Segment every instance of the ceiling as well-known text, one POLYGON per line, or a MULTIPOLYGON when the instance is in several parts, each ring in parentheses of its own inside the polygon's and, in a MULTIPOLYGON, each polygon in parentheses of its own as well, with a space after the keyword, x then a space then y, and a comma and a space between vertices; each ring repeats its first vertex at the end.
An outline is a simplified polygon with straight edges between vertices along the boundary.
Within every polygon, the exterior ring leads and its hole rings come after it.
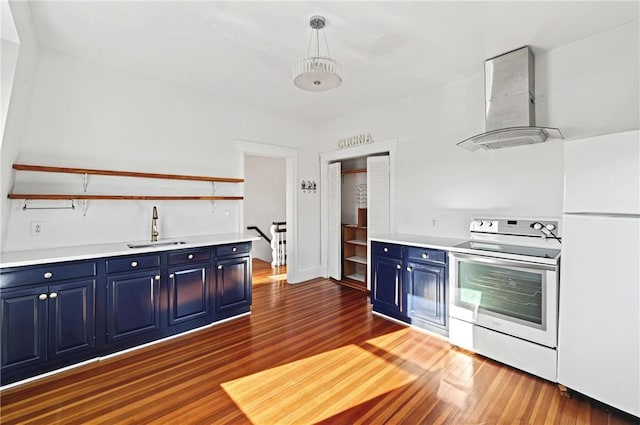
POLYGON ((31 1, 31 9, 36 32, 42 46, 95 60, 118 68, 203 90, 226 102, 251 105, 314 120, 329 119, 369 105, 385 102, 482 72, 484 59, 530 44, 535 54, 546 51, 638 19, 640 2, 585 1, 553 2, 459 2, 455 1, 427 2, 326 2, 102 1, 31 1), (327 18, 326 36, 332 56, 342 63, 344 83, 338 89, 323 93, 311 93, 296 89, 291 80, 292 63, 306 55, 310 35, 309 16, 320 14, 327 18))

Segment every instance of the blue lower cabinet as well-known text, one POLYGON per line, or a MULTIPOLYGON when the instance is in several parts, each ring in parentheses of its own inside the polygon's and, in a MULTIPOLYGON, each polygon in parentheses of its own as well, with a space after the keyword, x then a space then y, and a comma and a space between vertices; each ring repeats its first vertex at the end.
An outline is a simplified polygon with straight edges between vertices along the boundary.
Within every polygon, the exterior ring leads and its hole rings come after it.
POLYGON ((49 286, 49 359, 55 359, 61 357, 92 350, 95 345, 95 309, 94 296, 95 280, 86 280, 77 282, 49 286))
POLYGON ((160 315, 161 308, 160 301, 160 270, 149 270, 108 277, 106 306, 107 316, 107 344, 116 343, 130 345, 144 342, 153 339, 159 335, 161 326, 160 315))
POLYGON ((6 376, 22 369, 26 371, 29 367, 34 367, 47 360, 47 326, 48 286, 11 291, 1 291, 0 296, 0 308, 2 324, 1 333, 1 372, 3 384, 6 376))
POLYGON ((447 282, 448 278, 447 257, 446 251, 427 248, 422 248, 372 241, 371 245, 372 257, 372 289, 371 298, 374 311, 423 328, 447 337, 447 282))
POLYGON ((251 242, 112 257, 98 259, 0 269, 0 380, 3 385, 86 360, 136 346, 241 314, 249 312, 252 300, 251 279, 251 242))
POLYGON ((249 311, 252 301, 251 274, 251 260, 249 255, 243 255, 241 256, 226 258, 218 258, 215 263, 215 292, 214 299, 216 319, 230 317, 234 315, 244 313, 249 311))
POLYGON ((371 297, 374 311, 382 313, 403 321, 408 322, 409 320, 406 311, 406 294, 405 285, 403 279, 403 266, 402 259, 391 256, 383 253, 384 254, 374 254, 372 258, 372 270, 371 297))
POLYGON ((95 278, 64 283, 13 290, 3 290, 0 295, 1 325, 1 380, 3 385, 30 376, 90 358, 95 356, 95 313, 94 306, 95 278))
POLYGON ((446 287, 447 279, 447 270, 445 266, 436 265, 423 262, 411 261, 407 261, 405 271, 405 280, 407 288, 407 295, 408 299, 407 308, 408 314, 412 319, 412 321, 420 321, 426 324, 435 325, 441 327, 446 326, 447 312, 446 287))
POLYGON ((168 320, 169 326, 175 326, 183 323, 197 321, 208 320, 210 313, 210 280, 211 268, 209 263, 169 268, 168 283, 168 320))

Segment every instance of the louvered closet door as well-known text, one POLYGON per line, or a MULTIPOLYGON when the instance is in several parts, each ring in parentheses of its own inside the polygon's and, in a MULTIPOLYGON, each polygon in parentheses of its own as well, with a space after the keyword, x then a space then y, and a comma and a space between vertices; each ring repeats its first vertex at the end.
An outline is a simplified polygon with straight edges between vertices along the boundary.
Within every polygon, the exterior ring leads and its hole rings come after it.
POLYGON ((341 280, 341 164, 338 162, 329 164, 328 169, 328 243, 328 256, 327 260, 328 272, 329 277, 339 280, 341 280))
POLYGON ((368 236, 377 235, 384 235, 389 233, 390 225, 390 188, 389 157, 387 156, 367 157, 367 186, 368 192, 367 196, 368 218, 368 236))

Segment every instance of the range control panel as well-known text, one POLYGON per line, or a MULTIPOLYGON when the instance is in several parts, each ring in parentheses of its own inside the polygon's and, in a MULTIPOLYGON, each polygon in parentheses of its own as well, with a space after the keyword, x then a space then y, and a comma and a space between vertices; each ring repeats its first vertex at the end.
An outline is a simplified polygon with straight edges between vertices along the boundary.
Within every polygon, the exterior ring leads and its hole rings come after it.
POLYGON ((558 221, 545 219, 538 220, 532 219, 516 219, 494 218, 474 218, 471 222, 470 227, 470 231, 476 233, 486 233, 502 235, 529 236, 533 236, 537 237, 554 235, 559 237, 558 221))

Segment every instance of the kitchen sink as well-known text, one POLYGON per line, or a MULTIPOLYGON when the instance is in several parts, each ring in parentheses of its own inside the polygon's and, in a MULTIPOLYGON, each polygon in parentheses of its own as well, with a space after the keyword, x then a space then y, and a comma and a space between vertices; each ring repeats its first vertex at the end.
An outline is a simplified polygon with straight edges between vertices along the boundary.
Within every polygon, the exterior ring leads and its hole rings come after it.
POLYGON ((158 247, 165 246, 182 245, 188 243, 185 241, 162 241, 160 242, 152 242, 134 243, 128 244, 126 245, 130 248, 137 248, 158 247))

